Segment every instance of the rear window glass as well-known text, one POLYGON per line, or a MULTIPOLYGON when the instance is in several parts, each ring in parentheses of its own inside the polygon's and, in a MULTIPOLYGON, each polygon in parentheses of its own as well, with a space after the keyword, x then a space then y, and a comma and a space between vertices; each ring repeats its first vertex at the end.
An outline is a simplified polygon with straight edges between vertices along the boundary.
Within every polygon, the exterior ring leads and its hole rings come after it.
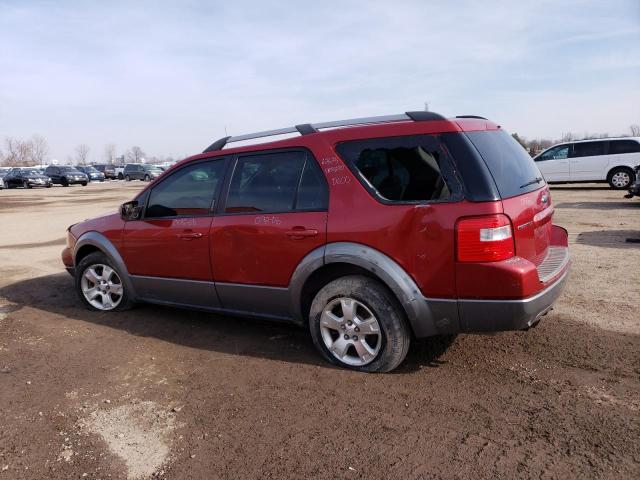
POLYGON ((341 143, 337 149, 342 158, 366 180, 365 186, 387 201, 400 202, 441 201, 451 198, 451 189, 443 174, 443 169, 452 169, 446 151, 435 137, 426 135, 418 136, 360 140, 341 143))
POLYGON ((636 141, 632 140, 618 140, 614 141, 610 141, 609 150, 609 154, 616 154, 633 153, 640 152, 640 143, 636 141))
POLYGON ((483 158, 488 167, 495 182, 501 197, 506 198, 515 196, 536 190, 545 184, 541 173, 533 160, 520 144, 504 130, 497 130, 493 131, 484 131, 470 132, 466 134, 483 158), (535 179, 542 179, 536 183, 535 179))

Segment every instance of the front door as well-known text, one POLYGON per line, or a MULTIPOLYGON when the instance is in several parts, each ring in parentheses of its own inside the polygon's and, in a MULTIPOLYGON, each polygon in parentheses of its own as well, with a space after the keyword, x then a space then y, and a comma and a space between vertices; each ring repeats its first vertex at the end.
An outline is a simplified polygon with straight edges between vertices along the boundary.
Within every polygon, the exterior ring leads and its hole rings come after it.
POLYGON ((570 145, 559 145, 548 150, 536 158, 536 164, 547 182, 556 182, 571 181, 569 157, 570 145))
POLYGON ((197 306, 219 306, 212 278, 210 229, 219 191, 222 185, 226 163, 226 159, 211 159, 186 165, 160 181, 145 195, 146 205, 141 219, 127 222, 124 229, 123 239, 125 260, 138 295, 148 300, 197 306))
POLYGON ((241 155, 236 159, 225 203, 213 221, 212 234, 214 253, 213 274, 222 305, 227 309, 268 314, 278 317, 289 317, 287 288, 295 268, 306 255, 326 242, 328 191, 325 179, 311 153, 302 149, 241 155))

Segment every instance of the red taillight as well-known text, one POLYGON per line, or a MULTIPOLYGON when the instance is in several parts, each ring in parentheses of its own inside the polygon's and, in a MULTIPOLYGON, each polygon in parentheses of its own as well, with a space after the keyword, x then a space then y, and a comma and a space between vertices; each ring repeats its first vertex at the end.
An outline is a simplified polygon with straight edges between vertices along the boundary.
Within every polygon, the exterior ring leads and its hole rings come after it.
POLYGON ((456 226, 457 260, 463 262, 488 262, 504 260, 514 256, 515 251, 510 219, 506 215, 497 214, 484 216, 465 218, 458 221, 456 226))

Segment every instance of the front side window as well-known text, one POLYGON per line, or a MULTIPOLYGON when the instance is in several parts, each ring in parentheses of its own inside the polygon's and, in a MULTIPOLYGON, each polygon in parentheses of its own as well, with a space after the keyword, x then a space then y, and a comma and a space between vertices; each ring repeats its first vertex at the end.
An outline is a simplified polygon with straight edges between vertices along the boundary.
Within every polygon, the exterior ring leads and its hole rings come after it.
MULTIPOLYGON (((337 150, 341 157, 367 181, 368 187, 384 200, 398 202, 442 201, 451 198, 451 187, 443 174, 443 169, 452 167, 446 152, 435 137, 426 135, 421 136, 395 137, 344 142, 337 146, 337 150)), ((450 174, 449 182, 454 179, 450 174)))
POLYGON ((640 142, 633 140, 616 140, 610 141, 609 148, 609 154, 618 154, 635 153, 640 152, 640 142))
POLYGON ((173 173, 152 189, 149 198, 145 216, 151 218, 185 216, 202 216, 209 215, 223 179, 225 163, 223 159, 201 162, 189 165, 173 173))
POLYGON ((307 162, 307 154, 302 151, 257 154, 242 156, 238 158, 230 184, 226 205, 225 213, 283 213, 303 208, 308 209, 323 203, 322 197, 314 198, 314 184, 317 184, 318 178, 314 179, 312 171, 303 178, 303 171, 307 162), (300 200, 298 196, 302 179, 305 187, 300 192, 300 200), (304 206, 297 206, 301 202, 304 206))
POLYGON ((540 161, 560 159, 566 159, 569 155, 569 145, 562 145, 550 149, 545 152, 536 159, 536 161, 540 161))
POLYGON ((582 157, 604 155, 605 153, 605 141, 598 141, 596 142, 585 142, 575 143, 573 147, 573 152, 572 157, 582 157))

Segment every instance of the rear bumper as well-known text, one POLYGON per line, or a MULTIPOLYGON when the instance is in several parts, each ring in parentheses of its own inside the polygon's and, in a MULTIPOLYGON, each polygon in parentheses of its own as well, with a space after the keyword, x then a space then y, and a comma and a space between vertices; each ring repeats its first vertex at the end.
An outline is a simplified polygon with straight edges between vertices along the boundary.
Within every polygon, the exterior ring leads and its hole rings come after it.
POLYGON ((568 266, 560 277, 546 288, 537 294, 528 298, 513 300, 492 300, 458 299, 458 308, 461 332, 490 332, 526 329, 536 324, 539 319, 548 312, 561 293, 568 277, 569 271, 568 266))

